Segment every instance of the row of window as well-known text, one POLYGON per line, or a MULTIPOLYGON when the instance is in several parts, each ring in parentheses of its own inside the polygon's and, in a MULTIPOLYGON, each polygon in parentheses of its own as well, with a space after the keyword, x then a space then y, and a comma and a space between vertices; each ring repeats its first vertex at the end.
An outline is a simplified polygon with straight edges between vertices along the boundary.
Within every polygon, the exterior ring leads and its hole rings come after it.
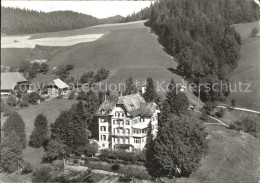
POLYGON ((114 137, 114 143, 127 143, 128 145, 129 141, 129 138, 128 137, 124 138, 120 138, 114 137))
POLYGON ((146 129, 135 129, 133 130, 134 134, 137 134, 146 133, 146 129))
POLYGON ((114 124, 122 125, 126 124, 124 125, 130 125, 130 121, 128 120, 125 121, 125 122, 122 120, 113 120, 113 124, 116 125, 114 124))
POLYGON ((130 129, 114 129, 113 133, 114 131, 114 134, 130 134, 130 129))
POLYGON ((125 116, 124 112, 115 112, 115 117, 125 117, 125 116))

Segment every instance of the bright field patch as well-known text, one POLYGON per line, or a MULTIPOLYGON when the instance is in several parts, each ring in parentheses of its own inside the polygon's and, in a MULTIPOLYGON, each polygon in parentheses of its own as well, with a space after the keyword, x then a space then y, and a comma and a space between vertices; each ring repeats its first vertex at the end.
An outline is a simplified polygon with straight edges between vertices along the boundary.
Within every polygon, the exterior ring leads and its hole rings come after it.
POLYGON ((1 43, 1 47, 4 48, 33 48, 36 46, 34 45, 49 46, 69 46, 77 44, 86 42, 90 42, 94 41, 102 36, 104 34, 88 34, 86 35, 69 36, 63 37, 55 37, 36 39, 30 39, 29 40, 30 36, 20 36, 22 37, 14 36, 16 37, 10 36, 6 37, 2 37, 1 43))

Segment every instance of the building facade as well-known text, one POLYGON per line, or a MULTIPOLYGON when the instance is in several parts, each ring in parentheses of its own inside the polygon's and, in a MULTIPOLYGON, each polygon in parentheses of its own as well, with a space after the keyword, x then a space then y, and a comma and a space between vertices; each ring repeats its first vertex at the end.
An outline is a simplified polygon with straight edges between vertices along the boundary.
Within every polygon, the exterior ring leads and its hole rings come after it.
POLYGON ((96 115, 98 122, 98 137, 99 145, 101 149, 113 149, 122 148, 127 149, 131 151, 134 149, 142 150, 145 146, 148 127, 150 122, 152 126, 152 132, 154 136, 157 134, 158 124, 158 115, 160 112, 157 105, 153 102, 146 102, 141 95, 138 93, 133 95, 122 96, 117 99, 111 100, 106 100, 102 103, 97 112, 96 115))

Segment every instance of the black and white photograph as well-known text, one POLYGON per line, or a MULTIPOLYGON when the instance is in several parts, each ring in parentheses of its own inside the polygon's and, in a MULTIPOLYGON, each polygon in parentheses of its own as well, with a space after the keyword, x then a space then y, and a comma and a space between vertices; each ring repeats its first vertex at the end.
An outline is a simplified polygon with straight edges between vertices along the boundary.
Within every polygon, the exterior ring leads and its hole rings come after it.
POLYGON ((0 183, 65 183, 69 182, 88 183, 260 183, 260 4, 259 0, 109 0, 102 1, 95 0, 1 0, 1 81, 0 85, 1 101, 0 140, 0 183))

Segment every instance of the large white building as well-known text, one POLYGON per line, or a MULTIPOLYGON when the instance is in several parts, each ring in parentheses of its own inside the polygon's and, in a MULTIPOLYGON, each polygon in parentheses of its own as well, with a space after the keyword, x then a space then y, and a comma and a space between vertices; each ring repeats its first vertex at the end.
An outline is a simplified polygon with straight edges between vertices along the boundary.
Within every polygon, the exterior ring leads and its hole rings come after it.
POLYGON ((116 99, 112 100, 105 100, 100 106, 96 114, 96 117, 98 121, 98 137, 99 145, 101 149, 116 149, 123 146, 126 147, 131 151, 134 149, 142 150, 145 146, 148 126, 151 121, 152 128, 152 132, 155 136, 157 134, 158 124, 158 115, 160 112, 157 105, 153 102, 145 102, 144 98, 138 93, 125 96, 122 96, 116 99))

